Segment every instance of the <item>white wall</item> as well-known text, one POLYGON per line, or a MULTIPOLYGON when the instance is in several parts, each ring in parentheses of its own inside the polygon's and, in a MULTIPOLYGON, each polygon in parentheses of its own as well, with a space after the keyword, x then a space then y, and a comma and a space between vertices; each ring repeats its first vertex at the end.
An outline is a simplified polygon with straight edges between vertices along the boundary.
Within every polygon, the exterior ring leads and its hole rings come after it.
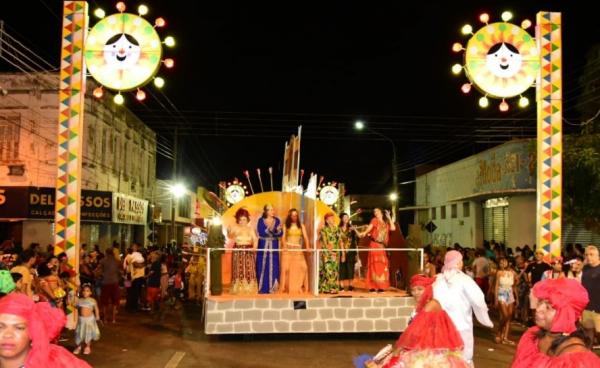
POLYGON ((534 193, 533 195, 514 196, 509 198, 508 216, 509 218, 507 241, 508 245, 513 248, 527 244, 531 246, 536 242, 536 197, 534 193))

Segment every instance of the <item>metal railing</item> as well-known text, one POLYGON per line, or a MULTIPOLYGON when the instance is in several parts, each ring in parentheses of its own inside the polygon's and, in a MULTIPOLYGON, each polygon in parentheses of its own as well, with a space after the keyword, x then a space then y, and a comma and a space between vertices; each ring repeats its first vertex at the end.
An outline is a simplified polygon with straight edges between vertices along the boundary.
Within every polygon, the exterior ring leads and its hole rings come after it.
MULTIPOLYGON (((209 297, 211 288, 211 258, 210 256, 212 251, 233 252, 252 252, 256 253, 263 252, 295 252, 312 253, 312 293, 315 297, 319 295, 319 284, 320 255, 322 251, 335 252, 339 252, 348 251, 357 253, 364 252, 379 251, 392 252, 396 251, 415 252, 419 253, 419 269, 422 270, 424 265, 423 262, 423 254, 424 252, 422 248, 414 249, 416 248, 356 248, 348 250, 338 249, 328 250, 330 249, 319 249, 315 248, 307 249, 265 249, 243 248, 206 248, 206 274, 204 286, 204 295, 209 297)), ((308 272, 311 272, 310 264, 308 272)))

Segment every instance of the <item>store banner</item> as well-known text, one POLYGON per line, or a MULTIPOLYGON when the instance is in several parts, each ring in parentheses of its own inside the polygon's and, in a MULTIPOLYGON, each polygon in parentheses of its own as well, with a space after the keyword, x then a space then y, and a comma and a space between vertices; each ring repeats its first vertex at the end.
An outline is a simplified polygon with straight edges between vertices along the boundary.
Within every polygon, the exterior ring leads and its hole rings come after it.
POLYGON ((8 219, 27 218, 28 187, 0 187, 0 218, 8 219))
POLYGON ((118 223, 140 225, 145 225, 146 223, 148 212, 148 201, 119 193, 113 193, 113 214, 112 219, 114 223, 118 223))
MULTIPOLYGON (((0 218, 20 218, 53 220, 55 208, 55 189, 44 187, 0 187, 0 218)), ((82 190, 81 203, 81 221, 99 222, 103 221, 110 222, 112 219, 112 192, 86 190, 82 190)))

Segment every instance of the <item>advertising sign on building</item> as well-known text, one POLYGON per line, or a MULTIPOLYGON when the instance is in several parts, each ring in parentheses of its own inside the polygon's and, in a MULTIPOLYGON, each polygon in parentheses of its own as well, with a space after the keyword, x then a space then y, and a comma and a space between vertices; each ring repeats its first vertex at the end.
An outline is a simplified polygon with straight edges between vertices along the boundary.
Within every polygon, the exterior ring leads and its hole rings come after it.
MULTIPOLYGON (((25 219, 38 219, 53 220, 55 207, 55 189, 46 187, 0 187, 0 218, 25 219)), ((110 222, 112 218, 112 193, 103 191, 82 190, 81 201, 81 221, 99 222, 102 221, 110 222)))
POLYGON ((119 193, 113 193, 113 222, 116 223, 132 224, 137 225, 145 225, 147 220, 148 206, 148 201, 119 193))

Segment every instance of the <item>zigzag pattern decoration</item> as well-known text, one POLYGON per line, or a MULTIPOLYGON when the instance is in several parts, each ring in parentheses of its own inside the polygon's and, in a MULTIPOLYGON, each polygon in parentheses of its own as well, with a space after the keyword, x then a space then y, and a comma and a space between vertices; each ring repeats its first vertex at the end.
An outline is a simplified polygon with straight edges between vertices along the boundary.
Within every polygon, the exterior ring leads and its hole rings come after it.
POLYGON ((561 13, 551 12, 538 12, 537 17, 537 41, 540 54, 540 69, 537 82, 537 215, 537 245, 548 255, 559 256, 561 252, 562 191, 562 66, 561 13))
POLYGON ((88 19, 88 6, 86 1, 64 1, 59 93, 58 142, 57 171, 54 238, 55 254, 67 252, 69 263, 73 270, 78 271, 79 255, 79 241, 80 207, 82 142, 86 72, 83 60, 83 50, 88 19))

